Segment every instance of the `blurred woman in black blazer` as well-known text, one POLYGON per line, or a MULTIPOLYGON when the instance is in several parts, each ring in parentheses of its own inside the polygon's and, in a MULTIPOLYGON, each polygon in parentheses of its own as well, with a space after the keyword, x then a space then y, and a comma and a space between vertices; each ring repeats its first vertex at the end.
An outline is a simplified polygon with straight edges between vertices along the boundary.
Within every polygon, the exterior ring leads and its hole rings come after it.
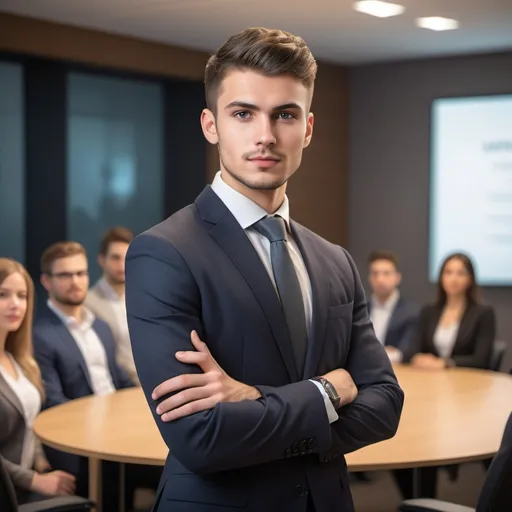
POLYGON ((496 329, 496 320, 493 308, 481 304, 479 300, 474 268, 469 256, 461 253, 456 253, 447 257, 441 268, 438 283, 438 295, 436 303, 425 307, 421 312, 415 336, 408 359, 412 366, 423 369, 443 369, 455 366, 487 369, 489 367, 496 329))
MULTIPOLYGON (((421 370, 442 370, 456 366, 489 369, 496 328, 495 314, 493 309, 480 303, 473 264, 467 254, 455 253, 446 258, 441 267, 438 282, 438 292, 437 301, 432 305, 424 307, 421 311, 410 353, 405 355, 404 361, 421 370)), ((421 468, 421 497, 434 498, 436 494, 437 480, 437 467, 421 468)), ((395 478, 404 498, 408 499, 413 497, 413 470, 394 470, 395 478)), ((452 479, 456 474, 456 466, 450 468, 452 479)))

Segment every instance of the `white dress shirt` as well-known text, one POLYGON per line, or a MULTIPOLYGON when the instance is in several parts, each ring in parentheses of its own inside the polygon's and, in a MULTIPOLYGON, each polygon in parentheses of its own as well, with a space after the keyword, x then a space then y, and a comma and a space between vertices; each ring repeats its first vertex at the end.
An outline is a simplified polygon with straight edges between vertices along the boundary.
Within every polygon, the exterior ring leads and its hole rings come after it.
MULTIPOLYGON (((377 338, 384 346, 390 320, 400 297, 399 291, 395 290, 383 304, 374 295, 372 298, 372 302, 370 314, 370 318, 377 338)), ((388 353, 389 358, 392 363, 400 363, 404 357, 400 350, 388 353)))
POLYGON ((374 296, 372 299, 370 318, 372 322, 377 339, 384 345, 390 319, 400 297, 398 290, 395 290, 383 304, 374 296))
MULTIPOLYGON (((275 288, 278 293, 273 273, 270 252, 270 241, 253 227, 254 224, 268 215, 266 211, 254 202, 225 183, 219 171, 216 175, 212 184, 212 189, 230 211, 243 229, 260 257, 275 288)), ((287 246, 296 271, 303 298, 308 335, 310 338, 312 323, 312 291, 310 279, 304 262, 297 244, 293 239, 290 226, 289 203, 286 195, 283 202, 274 215, 283 218, 287 227, 288 237, 287 246)), ((322 394, 330 423, 336 421, 339 417, 322 385, 315 381, 310 381, 315 384, 322 394)))
POLYGON ((59 317, 71 334, 83 356, 88 370, 93 391, 95 395, 105 395, 115 391, 115 387, 113 383, 109 368, 105 350, 103 344, 94 330, 93 325, 95 318, 91 311, 82 306, 82 311, 83 317, 80 323, 75 318, 66 315, 48 299, 48 307, 59 317))
POLYGON ((21 458, 20 466, 26 469, 32 469, 34 465, 36 443, 36 439, 33 430, 33 425, 34 421, 41 409, 41 397, 37 389, 24 374, 22 369, 10 353, 6 352, 11 361, 16 373, 16 379, 0 366, 0 373, 16 395, 21 405, 26 426, 21 458))
POLYGON ((444 359, 448 359, 451 357, 458 333, 459 329, 459 323, 448 326, 442 326, 438 325, 434 333, 433 340, 434 345, 440 357, 444 359))

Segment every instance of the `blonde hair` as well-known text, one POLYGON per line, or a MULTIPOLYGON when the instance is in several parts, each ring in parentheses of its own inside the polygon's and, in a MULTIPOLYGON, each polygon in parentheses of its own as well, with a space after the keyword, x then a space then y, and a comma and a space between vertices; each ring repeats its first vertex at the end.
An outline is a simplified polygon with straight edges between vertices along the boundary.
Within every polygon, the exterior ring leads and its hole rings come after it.
POLYGON ((5 348, 14 358, 27 378, 38 390, 43 400, 45 395, 40 369, 34 357, 32 338, 32 331, 34 300, 34 285, 32 280, 24 266, 14 260, 7 258, 0 258, 0 285, 11 275, 17 273, 21 274, 26 283, 27 289, 27 308, 22 322, 18 330, 7 333, 5 348))

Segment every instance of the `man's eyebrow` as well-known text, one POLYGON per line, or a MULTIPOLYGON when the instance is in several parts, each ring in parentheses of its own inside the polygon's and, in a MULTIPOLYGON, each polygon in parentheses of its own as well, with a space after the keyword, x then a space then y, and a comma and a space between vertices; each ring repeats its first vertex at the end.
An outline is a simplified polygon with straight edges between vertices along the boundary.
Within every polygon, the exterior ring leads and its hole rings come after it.
MULTIPOLYGON (((240 101, 233 101, 226 106, 225 109, 229 109, 235 107, 246 109, 248 110, 261 111, 261 108, 251 103, 240 101)), ((274 111, 280 111, 290 109, 303 110, 297 103, 292 102, 277 106, 272 109, 274 111)))

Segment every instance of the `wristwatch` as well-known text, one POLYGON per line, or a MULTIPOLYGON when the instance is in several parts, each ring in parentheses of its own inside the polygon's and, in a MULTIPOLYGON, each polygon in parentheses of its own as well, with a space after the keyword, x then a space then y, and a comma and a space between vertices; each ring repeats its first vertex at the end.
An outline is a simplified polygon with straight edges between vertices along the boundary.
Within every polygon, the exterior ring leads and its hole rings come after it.
POLYGON ((328 380, 323 377, 315 377, 311 379, 320 383, 327 394, 335 410, 339 410, 341 403, 341 399, 336 390, 334 386, 328 380))

